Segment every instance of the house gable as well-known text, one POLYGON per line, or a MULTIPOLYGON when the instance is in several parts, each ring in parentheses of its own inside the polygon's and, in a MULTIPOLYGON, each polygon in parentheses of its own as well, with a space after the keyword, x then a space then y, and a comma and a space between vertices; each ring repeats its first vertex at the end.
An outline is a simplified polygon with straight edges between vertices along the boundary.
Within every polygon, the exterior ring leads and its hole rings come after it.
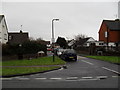
POLYGON ((17 32, 10 32, 8 33, 9 37, 8 36, 9 42, 8 40, 9 44, 20 44, 28 40, 29 36, 28 38, 28 33, 26 32, 19 32, 21 33, 17 32))
POLYGON ((115 42, 120 42, 120 21, 118 20, 103 20, 103 21, 100 28, 99 33, 99 41, 103 41, 107 43, 108 42, 112 42, 117 43, 115 42))
POLYGON ((91 36, 87 41, 88 42, 94 42, 95 40, 95 38, 94 40, 91 36))
POLYGON ((6 22, 4 15, 0 15, 0 42, 3 43, 7 43, 8 41, 8 30, 6 22))

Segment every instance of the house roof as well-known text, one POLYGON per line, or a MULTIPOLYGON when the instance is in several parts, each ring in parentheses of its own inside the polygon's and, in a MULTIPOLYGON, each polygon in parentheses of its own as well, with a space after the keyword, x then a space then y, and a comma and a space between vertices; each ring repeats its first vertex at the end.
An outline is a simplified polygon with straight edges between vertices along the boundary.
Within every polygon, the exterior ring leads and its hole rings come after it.
POLYGON ((79 40, 78 42, 77 40, 75 44, 78 45, 82 45, 87 42, 90 38, 89 36, 88 38, 84 38, 79 40))
POLYGON ((13 43, 17 44, 25 42, 27 39, 28 41, 29 35, 28 37, 28 32, 10 32, 9 31, 8 36, 12 38, 8 38, 9 41, 7 41, 11 44, 15 44, 13 43))
POLYGON ((103 22, 105 22, 109 29, 112 30, 119 30, 120 32, 120 20, 118 19, 116 20, 103 20, 103 22))
POLYGON ((91 42, 95 41, 92 37, 86 37, 88 38, 78 39, 80 40, 75 42, 77 43, 74 44, 78 45, 82 45, 86 43, 87 42, 91 42), (91 40, 89 39, 93 39, 94 40, 91 40))
POLYGON ((0 15, 0 23, 2 19, 3 19, 4 15, 0 15))
POLYGON ((5 25, 7 30, 8 30, 7 24, 5 18, 5 16, 4 15, 0 15, 0 24, 3 18, 4 18, 5 25))
POLYGON ((73 38, 68 44, 68 46, 72 46, 75 42, 75 40, 73 38))

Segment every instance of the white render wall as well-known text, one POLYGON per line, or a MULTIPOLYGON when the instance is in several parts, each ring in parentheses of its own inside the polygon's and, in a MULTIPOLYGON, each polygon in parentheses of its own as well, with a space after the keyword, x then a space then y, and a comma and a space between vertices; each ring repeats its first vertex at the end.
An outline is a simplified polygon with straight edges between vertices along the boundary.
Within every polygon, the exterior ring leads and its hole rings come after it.
POLYGON ((120 0, 118 3, 118 17, 120 20, 120 0))
POLYGON ((0 0, 0 14, 2 14, 2 1, 0 0))
POLYGON ((96 41, 95 44, 97 46, 104 46, 104 42, 102 41, 96 41), (103 43, 103 45, 100 45, 100 43, 103 43))
POLYGON ((8 32, 7 27, 5 22, 5 18, 3 17, 2 21, 0 23, 0 43, 6 44, 8 41, 8 32))

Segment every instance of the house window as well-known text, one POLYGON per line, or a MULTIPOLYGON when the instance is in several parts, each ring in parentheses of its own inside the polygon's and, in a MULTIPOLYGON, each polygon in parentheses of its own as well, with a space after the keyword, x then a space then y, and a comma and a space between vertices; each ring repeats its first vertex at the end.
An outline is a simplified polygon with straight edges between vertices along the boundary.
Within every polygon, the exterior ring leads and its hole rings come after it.
POLYGON ((12 38, 12 36, 9 36, 9 40, 13 39, 12 38))
POLYGON ((108 32, 106 30, 105 32, 105 36, 107 39, 108 35, 108 32))
POLYGON ((7 34, 4 34, 4 40, 7 40, 7 34))
POLYGON ((99 45, 103 45, 103 43, 99 43, 99 45))

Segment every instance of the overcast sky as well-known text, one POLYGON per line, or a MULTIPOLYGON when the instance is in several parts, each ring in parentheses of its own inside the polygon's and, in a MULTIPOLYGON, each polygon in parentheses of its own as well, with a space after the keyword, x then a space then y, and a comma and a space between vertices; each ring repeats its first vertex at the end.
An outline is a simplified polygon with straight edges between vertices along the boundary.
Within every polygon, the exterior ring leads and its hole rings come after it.
POLYGON ((103 19, 109 20, 116 19, 118 15, 118 2, 6 2, 6 0, 3 0, 2 5, 2 14, 5 14, 6 19, 8 26, 9 32, 14 32, 12 31, 19 32, 21 24, 22 26, 23 24, 23 31, 25 31, 29 32, 29 36, 34 38, 38 38, 40 37, 44 39, 45 40, 51 40, 51 20, 54 18, 59 18, 60 20, 54 22, 55 28, 55 38, 57 39, 58 36, 65 37, 66 39, 70 39, 74 38, 74 35, 80 34, 84 34, 97 40, 98 40, 98 32, 103 19))

